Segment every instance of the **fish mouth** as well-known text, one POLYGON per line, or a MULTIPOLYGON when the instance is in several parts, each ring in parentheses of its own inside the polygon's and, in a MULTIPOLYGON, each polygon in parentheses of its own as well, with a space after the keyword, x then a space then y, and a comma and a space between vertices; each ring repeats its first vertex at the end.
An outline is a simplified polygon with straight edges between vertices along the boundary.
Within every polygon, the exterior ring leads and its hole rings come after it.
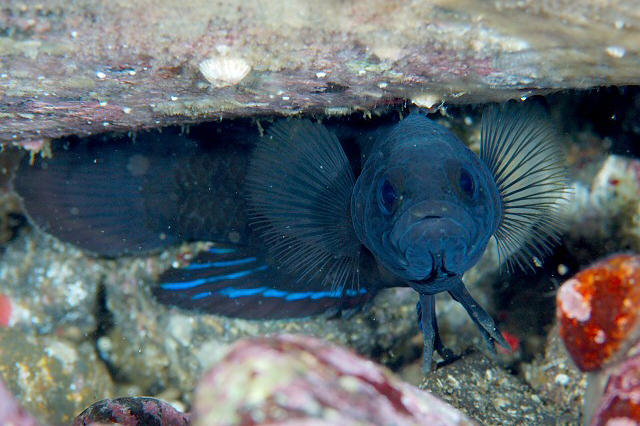
POLYGON ((431 254, 433 261, 433 266, 431 271, 425 278, 414 280, 409 280, 409 285, 415 290, 422 294, 436 294, 440 292, 449 290, 451 279, 460 275, 459 274, 448 270, 442 257, 437 258, 431 254))
POLYGON ((391 241, 406 279, 412 282, 431 282, 459 274, 459 269, 473 242, 473 230, 475 226, 474 218, 458 206, 448 203, 421 203, 404 212, 398 219, 390 236, 391 241))

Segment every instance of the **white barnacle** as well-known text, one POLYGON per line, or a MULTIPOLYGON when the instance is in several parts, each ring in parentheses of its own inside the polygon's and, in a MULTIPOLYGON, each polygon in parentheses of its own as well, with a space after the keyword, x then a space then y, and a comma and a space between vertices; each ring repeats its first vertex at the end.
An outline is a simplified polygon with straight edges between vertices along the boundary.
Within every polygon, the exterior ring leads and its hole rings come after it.
POLYGON ((202 74, 214 87, 218 88, 225 87, 237 84, 245 78, 251 70, 251 67, 246 60, 239 58, 220 56, 216 56, 203 60, 199 65, 199 69, 202 74))

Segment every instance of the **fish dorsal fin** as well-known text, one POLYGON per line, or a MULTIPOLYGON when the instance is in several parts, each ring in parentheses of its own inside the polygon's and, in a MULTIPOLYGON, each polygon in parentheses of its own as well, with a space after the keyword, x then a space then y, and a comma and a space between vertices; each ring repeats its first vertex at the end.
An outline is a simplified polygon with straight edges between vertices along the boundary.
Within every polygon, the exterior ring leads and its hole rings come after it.
POLYGON ((532 265, 532 260, 541 258, 550 252, 557 239, 563 223, 561 212, 566 203, 568 177, 564 153, 543 108, 535 103, 520 104, 510 102, 501 106, 492 106, 485 110, 482 119, 481 146, 481 158, 488 166, 496 182, 502 202, 502 218, 494 234, 500 255, 509 258, 508 268, 514 263, 523 267, 532 265))
POLYGON ((298 275, 301 285, 312 280, 319 280, 334 289, 341 289, 348 284, 357 284, 358 278, 359 255, 361 247, 353 229, 350 212, 351 197, 355 181, 349 162, 337 138, 322 125, 305 120, 289 120, 274 124, 257 146, 251 161, 247 178, 249 193, 249 215, 251 224, 265 242, 270 252, 282 265, 298 275))

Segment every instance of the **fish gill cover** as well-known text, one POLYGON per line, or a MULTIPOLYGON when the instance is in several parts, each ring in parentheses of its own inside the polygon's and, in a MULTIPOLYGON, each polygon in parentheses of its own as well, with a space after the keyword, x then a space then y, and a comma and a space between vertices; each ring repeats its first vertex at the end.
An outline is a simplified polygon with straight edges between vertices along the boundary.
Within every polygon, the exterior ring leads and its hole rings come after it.
MULTIPOLYGON (((509 347, 490 315, 469 295, 461 276, 479 260, 492 236, 497 240, 500 252, 522 266, 551 250, 560 225, 558 213, 567 187, 562 152, 541 107, 527 103, 488 107, 483 115, 481 156, 472 152, 450 131, 416 111, 398 123, 363 132, 359 154, 348 157, 336 134, 320 123, 296 119, 277 121, 263 137, 252 131, 212 137, 223 141, 216 144, 196 144, 184 135, 156 134, 137 138, 133 143, 123 137, 102 144, 76 140, 56 145, 52 159, 37 159, 33 167, 23 163, 13 183, 32 221, 48 233, 98 255, 111 256, 149 252, 187 240, 205 240, 221 243, 197 254, 187 266, 169 269, 161 275, 153 292, 159 302, 191 310, 250 319, 304 317, 353 309, 364 305, 382 288, 407 285, 419 292, 418 317, 424 336, 424 371, 430 371, 434 348, 444 357, 450 356, 438 334, 434 295, 446 291, 468 311, 492 351, 494 342, 509 347)), ((335 128, 341 136, 350 130, 335 128)))

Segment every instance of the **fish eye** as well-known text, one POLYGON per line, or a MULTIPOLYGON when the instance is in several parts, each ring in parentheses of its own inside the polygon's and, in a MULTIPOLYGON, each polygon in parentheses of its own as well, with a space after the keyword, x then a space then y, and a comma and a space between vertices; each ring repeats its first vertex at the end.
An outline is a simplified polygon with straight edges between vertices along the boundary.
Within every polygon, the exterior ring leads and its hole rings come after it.
POLYGON ((396 202, 398 198, 397 193, 394 187, 391 183, 387 178, 383 178, 380 182, 378 186, 377 197, 379 207, 382 212, 386 215, 391 215, 393 211, 396 202))
POLYGON ((461 191, 470 198, 474 198, 475 192, 475 182, 472 176, 464 167, 460 167, 458 177, 458 185, 461 191))

